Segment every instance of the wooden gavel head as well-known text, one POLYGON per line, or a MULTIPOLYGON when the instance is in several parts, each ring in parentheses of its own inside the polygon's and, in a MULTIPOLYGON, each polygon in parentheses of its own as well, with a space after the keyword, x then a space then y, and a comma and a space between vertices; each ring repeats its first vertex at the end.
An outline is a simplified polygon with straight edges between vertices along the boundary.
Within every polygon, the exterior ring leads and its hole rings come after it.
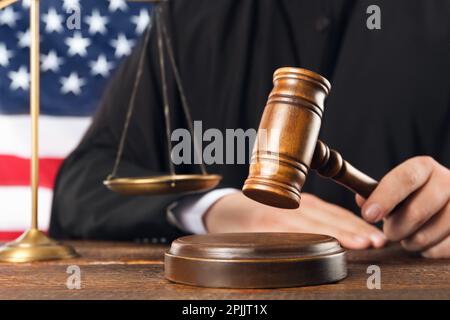
POLYGON ((346 162, 338 152, 329 148, 326 144, 318 139, 324 107, 324 102, 330 91, 331 86, 328 80, 318 74, 304 69, 292 68, 281 68, 274 73, 274 87, 269 97, 260 125, 250 167, 250 172, 243 188, 243 193, 250 198, 264 204, 281 208, 294 209, 299 207, 301 190, 305 182, 309 170, 314 169, 322 176, 333 180, 360 195, 367 198, 377 186, 378 182, 361 172, 346 162))
POLYGON ((324 102, 330 91, 331 86, 328 80, 312 71, 296 68, 281 68, 275 72, 273 81, 275 86, 269 96, 261 121, 250 167, 250 173, 243 188, 243 194, 259 202, 276 207, 287 208, 295 208, 299 206, 301 189, 305 182, 317 143, 324 109, 324 102))

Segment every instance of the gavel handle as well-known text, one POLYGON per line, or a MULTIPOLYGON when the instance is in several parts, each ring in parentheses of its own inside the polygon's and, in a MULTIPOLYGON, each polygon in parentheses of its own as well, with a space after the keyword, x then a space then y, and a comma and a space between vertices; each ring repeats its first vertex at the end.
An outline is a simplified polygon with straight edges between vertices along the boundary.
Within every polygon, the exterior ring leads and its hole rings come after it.
POLYGON ((367 199, 379 183, 372 178, 360 171, 344 160, 338 152, 329 148, 326 144, 319 140, 318 140, 310 168, 315 170, 322 176, 333 180, 354 192, 362 196, 367 199))

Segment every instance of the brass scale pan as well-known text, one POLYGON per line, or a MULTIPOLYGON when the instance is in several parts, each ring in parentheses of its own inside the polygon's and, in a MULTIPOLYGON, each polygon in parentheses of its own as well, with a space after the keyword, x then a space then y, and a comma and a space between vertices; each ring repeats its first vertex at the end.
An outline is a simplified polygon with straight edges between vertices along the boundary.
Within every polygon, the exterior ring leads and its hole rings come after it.
POLYGON ((110 190, 120 194, 129 196, 136 195, 152 195, 178 193, 186 193, 212 189, 217 186, 221 179, 221 176, 217 175, 211 175, 194 174, 190 175, 172 175, 153 177, 129 178, 118 178, 105 180, 104 183, 110 190))
MULTIPOLYGON (((118 149, 116 161, 111 175, 104 181, 104 185, 112 191, 124 195, 151 195, 164 194, 187 193, 203 191, 212 189, 218 185, 222 178, 221 176, 208 174, 203 163, 201 165, 202 174, 190 174, 176 175, 173 163, 169 160, 170 170, 170 174, 161 176, 149 177, 118 177, 116 176, 120 163, 128 130, 132 116, 137 92, 143 69, 145 54, 145 50, 148 46, 151 27, 150 24, 147 29, 144 41, 144 49, 141 54, 135 81, 121 138, 118 149)), ((163 19, 163 1, 149 1, 156 2, 155 8, 152 12, 153 20, 156 24, 159 61, 161 72, 162 90, 164 105, 165 123, 168 154, 170 160, 171 148, 171 134, 170 109, 167 89, 164 50, 163 46, 165 45, 170 62, 181 98, 183 111, 192 137, 193 136, 192 119, 178 68, 175 60, 170 37, 163 19)), ((194 147, 196 153, 200 152, 194 140, 194 147)))

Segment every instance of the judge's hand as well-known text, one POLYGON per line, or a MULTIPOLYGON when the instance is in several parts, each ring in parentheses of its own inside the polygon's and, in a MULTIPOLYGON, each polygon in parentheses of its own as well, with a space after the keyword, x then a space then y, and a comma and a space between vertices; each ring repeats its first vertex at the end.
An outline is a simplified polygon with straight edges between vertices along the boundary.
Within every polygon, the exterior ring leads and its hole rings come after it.
POLYGON ((222 198, 211 207, 205 216, 205 224, 209 232, 214 233, 243 232, 299 232, 330 235, 338 239, 343 246, 350 249, 363 249, 371 247, 382 247, 386 242, 386 238, 382 232, 347 210, 335 205, 326 202, 314 196, 307 194, 302 194, 302 201, 300 209, 294 210, 287 210, 279 209, 260 204, 246 197, 241 193, 236 193, 222 198))
POLYGON ((363 218, 372 223, 377 222, 384 219, 384 232, 390 241, 400 241, 404 248, 411 251, 421 251, 423 256, 431 258, 450 258, 450 170, 441 165, 432 158, 423 156, 410 159, 396 167, 383 178, 376 189, 367 200, 357 195, 356 200, 362 209, 363 218))

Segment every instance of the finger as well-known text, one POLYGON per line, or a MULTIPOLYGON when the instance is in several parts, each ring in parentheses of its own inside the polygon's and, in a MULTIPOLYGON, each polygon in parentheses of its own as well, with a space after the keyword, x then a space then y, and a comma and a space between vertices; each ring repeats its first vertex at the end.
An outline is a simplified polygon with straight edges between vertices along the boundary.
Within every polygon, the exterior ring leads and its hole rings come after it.
POLYGON ((298 232, 329 235, 335 238, 345 247, 351 249, 365 249, 370 247, 370 239, 347 231, 334 225, 329 222, 332 215, 325 209, 317 205, 324 203, 318 198, 307 194, 302 195, 303 206, 298 210, 275 210, 263 211, 256 215, 257 219, 250 224, 247 231, 254 232, 298 232))
POLYGON ((371 243, 370 239, 362 237, 360 235, 342 231, 340 233, 340 230, 336 230, 336 232, 334 235, 330 235, 337 239, 342 246, 343 247, 350 250, 361 250, 368 249, 371 247, 371 243))
POLYGON ((430 176, 435 162, 429 157, 417 157, 406 161, 392 170, 382 179, 377 187, 366 201, 362 208, 362 214, 365 219, 370 222, 378 222, 386 216, 401 202, 412 193, 426 183, 430 176))
POLYGON ((422 253, 422 257, 423 256, 427 258, 439 258, 443 259, 446 258, 450 258, 450 236, 446 236, 448 237, 436 245, 427 250, 422 253))
POLYGON ((353 234, 358 234, 367 238, 369 238, 373 247, 378 248, 382 247, 387 243, 387 239, 383 232, 374 226, 369 224, 359 217, 352 212, 341 207, 321 200, 323 203, 319 205, 328 212, 328 216, 326 218, 329 223, 335 226, 338 226, 342 229, 353 234))
POLYGON ((327 235, 337 239, 342 246, 348 249, 354 250, 365 249, 369 248, 371 244, 370 239, 357 234, 352 233, 342 229, 334 227, 321 221, 318 221, 309 217, 303 219, 298 223, 291 221, 289 227, 283 228, 284 232, 302 232, 327 235))
POLYGON ((443 190, 442 188, 444 184, 442 177, 434 172, 428 182, 411 196, 397 209, 395 213, 387 217, 384 224, 384 231, 390 241, 400 241, 410 236, 426 223, 431 218, 446 206, 450 195, 450 190, 443 190))
POLYGON ((370 238, 344 229, 341 226, 342 220, 340 224, 330 223, 332 214, 323 208, 307 207, 302 209, 300 214, 293 214, 291 213, 287 214, 283 220, 284 224, 282 228, 291 232, 303 232, 328 235, 337 239, 344 248, 356 250, 361 249, 368 249, 371 245, 370 238))
POLYGON ((355 194, 355 201, 360 209, 363 206, 366 201, 367 200, 358 194, 355 194))
POLYGON ((450 200, 445 207, 438 213, 432 218, 422 227, 410 237, 402 241, 402 245, 406 250, 411 251, 422 251, 433 246, 442 241, 446 236, 450 235, 450 200))

